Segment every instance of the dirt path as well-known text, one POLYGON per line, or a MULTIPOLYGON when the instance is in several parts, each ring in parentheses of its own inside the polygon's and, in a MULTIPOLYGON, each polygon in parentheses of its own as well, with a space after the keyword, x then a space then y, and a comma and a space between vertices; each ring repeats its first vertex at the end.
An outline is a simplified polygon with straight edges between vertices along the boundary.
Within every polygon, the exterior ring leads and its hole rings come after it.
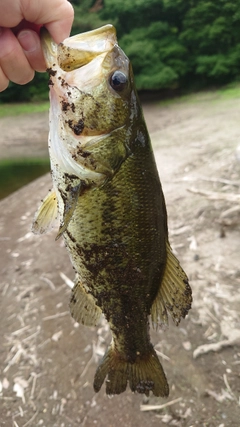
MULTIPOLYGON (((1 330, 2 344, 0 350, 0 426, 25 427, 29 426, 58 427, 113 427, 120 425, 127 427, 163 426, 196 427, 239 427, 240 411, 240 276, 239 260, 240 246, 240 211, 239 207, 240 165, 236 155, 240 134, 239 118, 240 99, 220 100, 213 95, 205 94, 193 98, 191 102, 178 102, 164 106, 145 104, 144 109, 168 206, 170 241, 189 276, 194 298, 193 309, 177 329, 172 323, 166 332, 152 333, 152 338, 160 355, 170 386, 170 397, 165 400, 152 397, 145 399, 128 391, 109 400, 102 389, 98 394, 93 393, 92 382, 97 362, 101 357, 110 338, 105 322, 96 328, 88 328, 75 324, 68 312, 68 297, 70 292, 66 277, 73 280, 73 271, 61 239, 55 242, 55 231, 41 238, 30 233, 31 222, 35 209, 50 187, 50 177, 43 177, 4 200, 0 204, 2 214, 0 224, 1 256, 0 260, 1 278, 1 330), (153 405, 163 405, 176 399, 175 403, 161 410, 140 411, 153 405)), ((47 132, 46 115, 33 120, 33 116, 9 123, 12 134, 23 140, 30 124, 36 135, 47 132)))
POLYGON ((6 117, 0 118, 0 127, 1 131, 0 138, 0 159, 13 158, 17 158, 40 157, 44 158, 48 156, 48 148, 47 144, 48 132, 48 112, 43 113, 34 113, 27 116, 25 115, 21 115, 13 117, 6 117))

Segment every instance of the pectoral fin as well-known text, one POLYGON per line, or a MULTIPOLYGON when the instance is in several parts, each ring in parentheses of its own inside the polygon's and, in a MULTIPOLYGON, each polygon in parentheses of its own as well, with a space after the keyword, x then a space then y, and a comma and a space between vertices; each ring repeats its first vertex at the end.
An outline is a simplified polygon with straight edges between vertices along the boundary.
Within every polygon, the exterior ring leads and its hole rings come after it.
POLYGON ((96 305, 94 299, 91 295, 87 293, 80 281, 77 281, 73 288, 69 306, 72 317, 79 323, 81 323, 87 326, 96 326, 98 322, 102 312, 100 308, 96 305))
POLYGON ((33 223, 32 226, 32 230, 34 234, 43 234, 49 231, 53 228, 57 221, 58 217, 58 211, 57 200, 56 195, 54 190, 51 190, 47 196, 45 197, 37 211, 34 217, 33 223))
POLYGON ((164 276, 156 298, 155 299, 152 306, 151 313, 152 321, 154 325, 168 324, 168 313, 171 314, 173 320, 176 325, 178 325, 181 319, 186 316, 191 307, 192 297, 191 289, 189 285, 187 276, 181 267, 179 262, 173 253, 168 242, 167 243, 167 261, 164 276))
POLYGON ((81 181, 78 185, 74 186, 71 187, 70 184, 67 193, 64 198, 64 209, 63 220, 55 240, 58 240, 61 236, 66 230, 69 223, 72 217, 78 201, 78 198, 80 194, 81 186, 81 181))

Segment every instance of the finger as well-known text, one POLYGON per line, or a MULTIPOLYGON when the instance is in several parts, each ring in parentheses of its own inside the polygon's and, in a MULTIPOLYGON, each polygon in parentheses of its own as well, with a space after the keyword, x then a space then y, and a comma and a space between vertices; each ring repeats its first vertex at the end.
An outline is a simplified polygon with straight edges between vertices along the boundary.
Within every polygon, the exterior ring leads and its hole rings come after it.
POLYGON ((0 66, 3 72, 8 79, 16 83, 20 84, 24 84, 30 81, 34 76, 34 71, 31 67, 18 41, 10 29, 2 28, 0 36, 0 66))
POLYGON ((12 32, 16 35, 15 36, 20 33, 20 31, 29 29, 35 31, 39 36, 40 34, 40 30, 43 25, 39 25, 39 24, 32 23, 23 19, 17 26, 13 27, 11 27, 12 32))
POLYGON ((50 4, 48 0, 41 0, 43 1, 35 0, 30 1, 26 2, 27 6, 23 5, 22 10, 23 18, 30 22, 34 22, 35 24, 44 25, 48 30, 56 43, 62 42, 65 38, 69 36, 74 16, 74 11, 72 6, 69 1, 65 0, 51 0, 50 4))
POLYGON ((22 31, 21 30, 17 36, 17 38, 30 65, 33 70, 39 71, 41 72, 46 71, 46 66, 41 46, 40 38, 36 32, 28 29, 22 31))
POLYGON ((62 3, 61 7, 58 8, 57 12, 54 17, 54 21, 53 19, 51 23, 45 23, 45 26, 48 30, 56 43, 58 43, 62 42, 65 38, 69 37, 74 17, 74 10, 72 6, 69 2, 69 1, 64 2, 66 3, 62 3))
POLYGON ((12 28, 17 26, 24 19, 29 22, 32 23, 46 26, 56 43, 60 43, 64 39, 69 36, 74 16, 74 11, 72 6, 68 0, 40 0, 17 1, 1 0, 1 7, 5 12, 0 14, 0 26, 12 28))
POLYGON ((9 84, 9 79, 6 77, 1 68, 0 69, 0 92, 4 91, 8 86, 9 84))

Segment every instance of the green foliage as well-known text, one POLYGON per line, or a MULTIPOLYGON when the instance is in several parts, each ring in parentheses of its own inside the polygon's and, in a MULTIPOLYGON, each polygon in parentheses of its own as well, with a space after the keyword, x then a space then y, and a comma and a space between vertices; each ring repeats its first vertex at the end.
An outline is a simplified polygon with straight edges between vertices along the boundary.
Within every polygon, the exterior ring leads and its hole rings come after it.
POLYGON ((191 60, 193 73, 195 78, 200 74, 205 85, 210 84, 222 84, 239 78, 240 64, 239 44, 240 42, 240 13, 239 15, 240 4, 239 0, 232 1, 220 0, 216 2, 204 0, 200 0, 186 12, 183 21, 183 27, 180 36, 180 40, 184 43, 188 50, 190 55, 189 60, 191 60))
MULTIPOLYGON (((129 57, 132 63, 138 90, 154 90, 179 88, 185 90, 191 88, 203 88, 210 85, 220 85, 239 80, 240 70, 240 0, 106 0, 71 0, 75 10, 75 17, 72 34, 91 30, 111 22, 116 28, 120 45, 129 57)), ((46 99, 48 90, 47 85, 48 76, 37 74, 33 82, 22 87, 10 84, 9 89, 0 95, 0 99, 4 102, 15 101, 23 101, 46 99)))
POLYGON ((75 17, 72 29, 72 35, 74 35, 83 32, 89 31, 96 28, 104 25, 109 22, 102 20, 99 14, 99 8, 95 6, 96 1, 92 0, 75 0, 70 2, 74 5, 73 6, 75 11, 75 17))
POLYGON ((138 89, 143 89, 148 90, 177 87, 179 78, 183 75, 186 69, 186 49, 177 40, 175 32, 170 28, 168 24, 159 21, 153 23, 148 27, 135 28, 132 32, 124 36, 120 40, 120 44, 123 49, 130 58, 134 69, 136 82, 138 89))
POLYGON ((0 103, 5 102, 16 102, 37 101, 35 102, 43 101, 48 99, 48 83, 49 77, 47 73, 36 73, 34 79, 29 83, 25 85, 18 85, 11 82, 9 83, 9 87, 5 91, 0 93, 0 103))
POLYGON ((163 9, 163 0, 131 0, 133 1, 125 0, 104 0, 104 7, 100 10, 100 15, 103 19, 111 21, 113 19, 115 20, 118 32, 118 36, 119 38, 125 34, 130 32, 136 28, 143 27, 147 28, 149 24, 155 21, 161 20, 161 16, 163 9))

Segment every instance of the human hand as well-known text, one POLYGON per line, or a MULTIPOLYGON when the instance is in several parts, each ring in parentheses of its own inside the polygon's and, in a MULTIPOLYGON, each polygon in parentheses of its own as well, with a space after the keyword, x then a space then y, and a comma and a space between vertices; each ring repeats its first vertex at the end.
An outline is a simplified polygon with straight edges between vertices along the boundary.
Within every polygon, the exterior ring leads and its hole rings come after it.
POLYGON ((60 43, 64 39, 69 36, 74 15, 72 5, 66 0, 1 0, 0 29, 0 92, 6 89, 10 81, 20 84, 25 84, 33 79, 35 71, 45 71, 46 67, 40 43, 39 32, 41 26, 45 26, 48 30, 56 43, 60 43))

